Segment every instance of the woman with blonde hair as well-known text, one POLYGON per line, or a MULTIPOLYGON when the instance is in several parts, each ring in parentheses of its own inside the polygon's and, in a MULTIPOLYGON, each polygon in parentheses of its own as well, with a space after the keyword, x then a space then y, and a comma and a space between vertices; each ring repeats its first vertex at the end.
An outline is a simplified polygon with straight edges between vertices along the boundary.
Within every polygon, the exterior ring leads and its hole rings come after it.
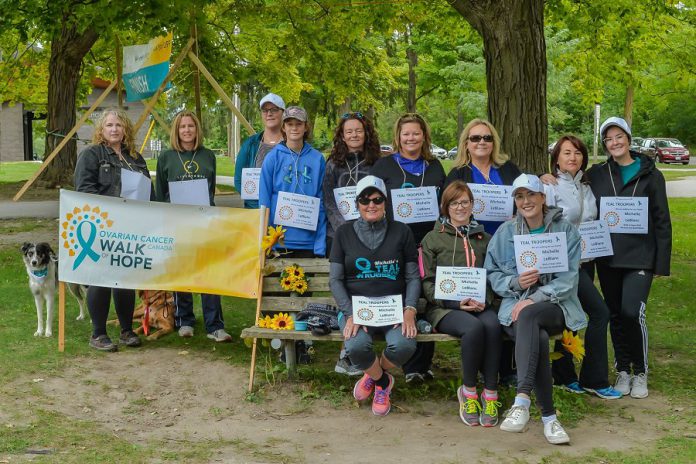
MULTIPOLYGON (((158 201, 182 204, 198 204, 214 206, 214 198, 216 182, 216 159, 214 153, 202 144, 203 139, 200 122, 194 113, 184 109, 175 116, 170 133, 171 148, 160 155, 158 159, 155 187, 158 201), (180 192, 186 192, 183 196, 180 192)), ((224 323, 222 314, 221 299, 219 295, 201 294, 201 300, 207 337, 217 342, 228 342, 233 339, 224 329, 224 323)), ((192 337, 194 333, 195 317, 193 311, 193 299, 190 292, 175 292, 175 321, 181 337, 192 337)))
MULTIPOLYGON (((79 192, 115 197, 150 199, 154 197, 148 169, 145 161, 135 148, 133 125, 124 111, 120 109, 108 109, 103 112, 95 127, 92 143, 79 154, 74 174, 75 189, 79 192), (124 186, 124 182, 128 185, 132 184, 142 186, 131 195, 124 186)), ((118 347, 107 335, 106 326, 112 294, 116 313, 121 327, 119 343, 132 347, 141 346, 141 340, 132 330, 132 323, 135 299, 135 291, 130 289, 90 286, 87 292, 87 304, 93 328, 89 346, 100 351, 117 351, 118 347)))

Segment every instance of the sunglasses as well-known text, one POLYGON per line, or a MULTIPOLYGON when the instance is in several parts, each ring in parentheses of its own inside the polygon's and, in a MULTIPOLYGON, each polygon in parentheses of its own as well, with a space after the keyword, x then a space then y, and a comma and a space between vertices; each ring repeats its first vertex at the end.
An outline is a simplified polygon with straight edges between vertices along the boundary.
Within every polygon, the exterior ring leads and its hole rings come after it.
POLYGON ((475 135, 468 137, 468 140, 474 143, 478 143, 482 140, 485 142, 490 143, 494 141, 494 137, 491 135, 486 135, 480 136, 482 135, 475 135))
POLYGON ((357 199, 358 203, 364 206, 366 206, 370 204, 370 203, 374 203, 376 205, 380 205, 386 201, 385 197, 381 196, 375 198, 371 198, 361 197, 357 199))
POLYGON ((362 120, 364 119, 364 115, 360 112, 347 112, 349 113, 344 113, 341 118, 343 119, 356 118, 360 120, 362 120))

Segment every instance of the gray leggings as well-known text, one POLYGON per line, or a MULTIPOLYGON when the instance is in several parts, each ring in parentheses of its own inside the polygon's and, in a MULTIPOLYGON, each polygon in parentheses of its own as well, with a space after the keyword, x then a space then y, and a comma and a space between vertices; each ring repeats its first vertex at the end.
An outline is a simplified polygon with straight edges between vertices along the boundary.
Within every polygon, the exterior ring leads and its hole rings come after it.
POLYGON ((512 326, 505 327, 505 332, 515 340, 515 356, 518 378, 517 393, 530 395, 533 388, 535 390, 537 401, 541 410, 542 416, 549 416, 556 413, 553 401, 551 364, 549 356, 549 337, 562 333, 565 327, 565 321, 563 312, 559 305, 545 302, 528 305, 520 313, 518 319, 512 326))
MULTIPOLYGON (((362 370, 367 369, 373 365, 377 356, 374 352, 373 335, 380 333, 384 334, 386 345, 384 352, 384 356, 395 366, 400 367, 411 358, 416 349, 416 340, 407 338, 402 333, 402 327, 393 328, 393 325, 382 327, 367 327, 368 331, 367 333, 361 328, 356 335, 344 342, 346 353, 352 364, 362 370)), ((339 324, 341 332, 345 326, 346 318, 339 318, 339 324)))

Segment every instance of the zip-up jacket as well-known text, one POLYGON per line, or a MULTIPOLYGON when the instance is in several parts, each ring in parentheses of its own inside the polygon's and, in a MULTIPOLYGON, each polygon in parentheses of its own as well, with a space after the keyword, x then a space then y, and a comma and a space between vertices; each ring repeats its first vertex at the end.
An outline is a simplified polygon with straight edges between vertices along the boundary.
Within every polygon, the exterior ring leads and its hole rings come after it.
POLYGON ((623 196, 628 197, 648 197, 648 234, 611 234, 614 255, 596 259, 600 262, 614 268, 642 269, 651 270, 654 274, 668 276, 670 272, 672 241, 672 229, 664 176, 656 167, 653 160, 643 155, 638 155, 641 164, 638 173, 624 185, 618 165, 612 158, 603 163, 594 166, 587 171, 591 188, 597 200, 598 211, 601 197, 623 196))
POLYGON ((484 265, 488 272, 488 280, 493 291, 503 298, 497 317, 502 325, 508 326, 512 325, 512 309, 517 302, 528 298, 535 303, 548 302, 559 305, 564 313, 565 324, 568 328, 575 331, 583 328, 588 325, 577 295, 578 276, 581 253, 580 236, 576 228, 562 217, 562 211, 555 207, 550 207, 544 217, 544 233, 566 232, 569 271, 559 273, 541 274, 537 283, 525 290, 520 287, 516 265, 516 257, 514 247, 514 235, 530 235, 530 231, 523 217, 519 215, 503 224, 494 235, 489 244, 484 265))
POLYGON ((351 153, 347 155, 346 160, 342 165, 338 165, 331 159, 327 160, 325 176, 323 183, 323 192, 324 204, 327 216, 327 236, 332 238, 337 228, 346 222, 339 210, 334 197, 334 189, 349 186, 355 186, 358 181, 369 174, 371 167, 364 162, 364 157, 363 153, 351 153))
MULTIPOLYGON (((286 227, 284 242, 287 249, 294 249, 313 250, 314 254, 320 256, 326 256, 326 216, 324 208, 322 193, 322 184, 325 172, 325 160, 322 154, 306 142, 299 155, 294 152, 281 142, 272 149, 266 156, 263 162, 260 181, 259 204, 270 208, 269 225, 276 226, 273 222, 279 192, 287 192, 319 198, 319 210, 317 227, 315 231, 291 227, 286 227)), ((276 249, 283 249, 277 245, 276 249)))
MULTIPOLYGON (((435 224, 433 230, 426 235, 422 242, 422 251, 424 274, 422 284, 424 296, 428 302, 426 316, 429 322, 435 327, 446 314, 453 310, 459 310, 460 302, 435 299, 435 292, 436 270, 438 266, 449 267, 474 267, 483 268, 486 250, 492 236, 485 232, 483 226, 472 220, 471 224, 457 228, 450 223, 448 218, 442 217, 435 224)), ((481 303, 491 304, 493 300, 493 293, 487 285, 486 301, 481 303)))
MULTIPOLYGON (((108 146, 101 144, 88 146, 79 154, 74 173, 75 190, 79 192, 96 194, 114 197, 119 197, 121 192, 121 170, 125 169, 140 173, 150 178, 149 170, 143 157, 138 154, 135 159, 130 156, 126 147, 122 145, 122 156, 124 161, 108 146)), ((155 199, 154 187, 151 187, 151 200, 155 199)))

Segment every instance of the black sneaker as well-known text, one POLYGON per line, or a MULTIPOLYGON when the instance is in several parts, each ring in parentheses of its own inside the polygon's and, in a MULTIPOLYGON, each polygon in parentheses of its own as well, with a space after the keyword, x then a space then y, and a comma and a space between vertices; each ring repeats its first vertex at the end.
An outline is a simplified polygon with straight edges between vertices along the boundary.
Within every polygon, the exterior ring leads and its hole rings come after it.
POLYGON ((142 343, 140 338, 132 331, 121 332, 119 339, 119 343, 131 347, 136 347, 141 346, 142 343))
POLYGON ((89 343, 91 347, 97 350, 102 351, 113 352, 118 350, 118 347, 112 342, 108 336, 104 334, 105 335, 100 335, 96 337, 91 337, 89 343))

